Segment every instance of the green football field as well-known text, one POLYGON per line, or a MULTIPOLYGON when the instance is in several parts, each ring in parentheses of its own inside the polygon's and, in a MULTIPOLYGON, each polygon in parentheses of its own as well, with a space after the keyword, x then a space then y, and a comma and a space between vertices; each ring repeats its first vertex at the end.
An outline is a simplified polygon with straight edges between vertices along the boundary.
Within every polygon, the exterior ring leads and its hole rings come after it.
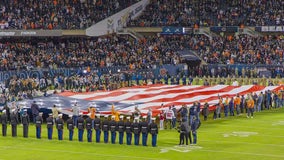
MULTIPOLYGON (((210 119, 209 121, 203 122, 198 132, 198 145, 178 146, 179 140, 179 133, 175 130, 168 130, 160 131, 158 138, 158 147, 144 146, 130 146, 117 144, 91 143, 86 142, 86 131, 84 134, 84 142, 77 142, 77 132, 75 135, 75 140, 71 142, 67 140, 68 138, 67 131, 64 132, 64 141, 57 141, 57 131, 54 131, 53 140, 47 140, 47 133, 44 126, 41 140, 35 139, 35 126, 30 126, 30 130, 29 139, 22 138, 22 129, 20 125, 18 128, 18 138, 11 138, 11 128, 8 128, 8 136, 4 137, 0 136, 0 160, 20 159, 23 160, 54 160, 52 159, 62 160, 85 159, 83 160, 102 159, 106 160, 113 159, 140 159, 144 160, 165 159, 177 160, 182 159, 193 159, 198 160, 202 159, 211 160, 284 160, 284 108, 257 113, 253 119, 247 119, 245 115, 237 117, 232 117, 215 120, 210 119)), ((150 136, 149 135, 148 144, 150 144, 150 136)))

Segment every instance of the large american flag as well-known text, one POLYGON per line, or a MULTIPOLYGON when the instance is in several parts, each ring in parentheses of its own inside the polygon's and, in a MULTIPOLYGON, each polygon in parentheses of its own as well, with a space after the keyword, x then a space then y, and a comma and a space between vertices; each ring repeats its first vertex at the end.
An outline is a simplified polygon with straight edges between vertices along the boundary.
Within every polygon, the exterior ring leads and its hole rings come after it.
MULTIPOLYGON (((218 97, 235 97, 237 94, 242 95, 246 95, 250 93, 258 93, 268 91, 277 91, 284 88, 284 86, 266 86, 268 87, 252 85, 238 86, 219 85, 213 86, 185 85, 148 85, 146 86, 137 86, 110 91, 104 91, 81 93, 76 93, 67 91, 59 94, 56 96, 62 97, 69 98, 73 100, 80 100, 86 102, 85 106, 81 106, 81 111, 86 111, 87 107, 91 105, 97 107, 100 112, 105 114, 109 114, 111 110, 111 106, 114 105, 116 110, 123 114, 131 114, 136 106, 137 106, 140 111, 145 114, 149 108, 152 108, 153 114, 158 114, 162 109, 166 109, 170 106, 174 105, 178 109, 184 104, 190 106, 196 101, 200 101, 202 105, 207 101, 211 107, 218 103, 218 97)), ((66 114, 68 111, 70 106, 64 106, 63 111, 65 108, 66 114)))
POLYGON ((242 95, 246 95, 250 93, 258 93, 268 91, 277 91, 284 88, 284 86, 266 86, 268 87, 254 85, 236 86, 221 85, 211 86, 189 85, 168 85, 154 84, 156 85, 136 86, 110 91, 106 91, 88 92, 82 93, 67 91, 58 94, 54 94, 46 97, 40 97, 29 100, 24 100, 17 103, 29 108, 35 100, 41 109, 47 111, 55 105, 65 114, 72 114, 71 109, 74 104, 77 103, 82 113, 86 113, 89 107, 95 107, 102 114, 111 114, 112 107, 114 106, 115 110, 122 114, 131 115, 136 107, 144 114, 147 114, 149 108, 151 108, 154 116, 158 114, 163 110, 167 110, 170 106, 174 105, 178 109, 184 104, 191 106, 194 102, 199 101, 202 105, 207 101, 211 109, 219 102, 217 97, 235 97, 237 94, 242 95))

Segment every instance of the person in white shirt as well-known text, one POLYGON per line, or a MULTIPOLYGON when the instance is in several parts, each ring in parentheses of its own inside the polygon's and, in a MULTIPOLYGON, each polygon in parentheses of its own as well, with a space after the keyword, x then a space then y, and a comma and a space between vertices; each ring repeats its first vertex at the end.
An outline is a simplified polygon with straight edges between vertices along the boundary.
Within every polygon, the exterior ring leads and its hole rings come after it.
POLYGON ((147 113, 147 120, 148 124, 151 124, 152 122, 152 109, 150 107, 147 113))
POLYGON ((72 117, 74 126, 78 127, 77 126, 77 118, 78 120, 80 110, 77 103, 76 101, 73 107, 72 106, 73 118, 72 117))
POLYGON ((239 84, 237 80, 235 80, 232 84, 232 86, 239 86, 239 84))
POLYGON ((174 113, 171 107, 172 106, 170 106, 166 113, 166 128, 168 128, 168 125, 171 130, 172 128, 172 120, 174 116, 174 113))
POLYGON ((53 105, 52 112, 53 119, 54 123, 55 123, 58 117, 59 111, 59 109, 55 106, 57 105, 53 105))

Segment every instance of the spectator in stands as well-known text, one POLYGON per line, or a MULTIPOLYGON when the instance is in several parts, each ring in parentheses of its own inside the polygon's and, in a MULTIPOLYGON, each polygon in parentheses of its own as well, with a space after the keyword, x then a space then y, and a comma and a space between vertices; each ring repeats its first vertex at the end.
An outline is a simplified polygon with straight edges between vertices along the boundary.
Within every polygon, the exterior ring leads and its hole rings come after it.
POLYGON ((40 0, 30 1, 26 0, 18 1, 13 0, 6 2, 0 2, 0 15, 1 20, 0 27, 2 29, 64 29, 85 29, 90 26, 106 18, 131 5, 137 2, 133 0, 115 0, 111 1, 93 0, 67 1, 53 0, 52 2, 47 0, 40 0))

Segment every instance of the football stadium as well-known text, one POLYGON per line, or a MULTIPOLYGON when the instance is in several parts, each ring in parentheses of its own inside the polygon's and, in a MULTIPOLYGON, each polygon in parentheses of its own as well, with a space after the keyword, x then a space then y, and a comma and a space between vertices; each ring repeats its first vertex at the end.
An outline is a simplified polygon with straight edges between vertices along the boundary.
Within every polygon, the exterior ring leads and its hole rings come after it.
POLYGON ((116 159, 171 160, 187 159, 238 160, 284 160, 284 137, 283 133, 284 117, 284 1, 280 0, 139 0, 1 0, 0 6, 0 160, 38 160, 116 159))

